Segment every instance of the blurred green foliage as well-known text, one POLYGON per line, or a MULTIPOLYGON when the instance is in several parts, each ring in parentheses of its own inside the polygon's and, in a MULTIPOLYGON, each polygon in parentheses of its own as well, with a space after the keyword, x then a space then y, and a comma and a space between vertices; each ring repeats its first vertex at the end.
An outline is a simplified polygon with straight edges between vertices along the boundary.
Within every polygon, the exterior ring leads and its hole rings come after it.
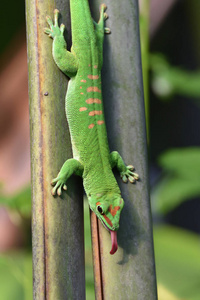
POLYGON ((5 195, 0 193, 0 205, 6 206, 7 207, 13 210, 15 210, 23 216, 26 217, 30 217, 31 213, 31 189, 30 185, 13 195, 5 195))
MULTIPOLYGON (((200 265, 199 253, 200 249, 200 240, 198 235, 190 231, 185 231, 180 228, 172 227, 162 224, 164 220, 162 217, 181 205, 184 202, 189 201, 196 197, 200 197, 200 147, 189 147, 185 148, 173 148, 166 151, 158 156, 157 161, 162 171, 159 179, 153 187, 151 192, 153 215, 160 215, 162 222, 154 227, 154 236, 156 267, 159 292, 159 286, 164 286, 166 290, 171 292, 166 298, 162 295, 158 300, 169 300, 173 299, 196 300, 200 298, 200 287, 199 283, 200 265)), ((200 86, 200 71, 191 72, 175 66, 170 65, 166 58, 161 54, 155 53, 150 55, 149 64, 152 75, 152 79, 150 83, 153 91, 160 100, 168 101, 175 101, 175 96, 183 96, 188 98, 199 106, 200 86)))
POLYGON ((92 250, 90 225, 90 215, 89 206, 86 198, 85 197, 84 204, 84 224, 85 244, 85 268, 86 274, 85 272, 86 280, 86 299, 89 300, 93 300, 95 299, 94 282, 93 265, 92 258, 92 250))
POLYGON ((155 53, 150 55, 149 61, 150 69, 152 72, 152 79, 151 83, 153 90, 158 97, 163 100, 168 100, 173 99, 172 96, 175 95, 181 95, 189 97, 194 97, 200 103, 199 99, 200 95, 200 70, 196 71, 188 71, 184 69, 170 65, 166 58, 163 54, 159 53, 155 53))
POLYGON ((1 295, 0 298, 3 300, 32 300, 32 264, 31 253, 23 251, 18 251, 10 253, 0 255, 0 291, 1 295))
MULTIPOLYGON (((160 285, 164 286, 167 290, 171 291, 172 295, 176 295, 180 300, 198 300, 200 295, 200 286, 199 282, 200 266, 200 258, 199 254, 200 250, 200 241, 199 236, 191 232, 183 230, 179 228, 168 226, 160 226, 154 226, 154 237, 155 249, 156 267, 158 282, 158 287, 160 285)), ((171 300, 168 295, 167 300, 171 300)), ((164 300, 160 298, 159 298, 159 300, 164 300)))
MULTIPOLYGON (((194 300, 200 299, 200 283, 199 285, 200 263, 199 255, 200 249, 200 243, 199 236, 191 232, 177 228, 161 224, 157 224, 154 229, 155 252, 158 287, 163 286, 172 293, 171 299, 168 294, 167 298, 159 298, 159 300, 168 300, 175 299, 194 300)), ((162 217, 177 207, 182 203, 200 195, 200 147, 188 147, 190 148, 171 149, 161 154, 158 158, 158 163, 162 170, 161 176, 157 183, 153 188, 152 193, 152 205, 154 214, 158 213, 162 217)), ((151 73, 150 85, 151 85, 154 93, 158 96, 160 100, 172 101, 174 95, 182 95, 192 99, 199 106, 200 86, 200 70, 191 72, 179 67, 171 65, 163 54, 157 53, 149 54, 149 38, 148 34, 149 18, 149 1, 145 0, 140 20, 141 30, 142 54, 145 94, 145 100, 147 124, 149 124, 149 92, 148 88, 149 84, 149 69, 151 73)), ((0 255, 0 283, 1 299, 6 300, 14 299, 17 300, 28 300, 32 299, 32 277, 31 254, 23 249, 23 250, 0 255)), ((16 2, 12 1, 12 9, 10 9, 10 4, 3 3, 1 18, 2 24, 7 24, 6 30, 3 30, 2 42, 0 50, 2 52, 15 34, 24 24, 24 1, 16 2), (7 20, 9 14, 9 25, 7 20)), ((84 201, 85 229, 85 251, 86 273, 86 294, 87 300, 91 300, 95 298, 94 293, 94 284, 93 275, 89 210, 87 203, 84 201)), ((31 191, 29 186, 19 193, 11 197, 0 195, 0 204, 6 206, 24 216, 30 216, 31 212, 31 191)), ((195 20, 198 25, 198 13, 195 20)))
POLYGON ((200 148, 196 147, 187 147, 189 148, 172 149, 167 151, 161 155, 158 159, 159 164, 162 168, 163 172, 158 184, 153 188, 151 196, 152 196, 152 205, 154 212, 158 213, 165 214, 175 208, 183 202, 191 199, 195 197, 200 196, 200 148))

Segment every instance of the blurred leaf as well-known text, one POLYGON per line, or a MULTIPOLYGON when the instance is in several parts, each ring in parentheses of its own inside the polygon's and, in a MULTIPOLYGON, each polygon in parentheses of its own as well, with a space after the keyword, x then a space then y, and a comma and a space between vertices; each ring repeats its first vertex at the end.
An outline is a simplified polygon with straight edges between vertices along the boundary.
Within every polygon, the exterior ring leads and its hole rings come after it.
POLYGON ((1 299, 6 300, 14 299, 15 300, 32 300, 32 259, 30 253, 20 252, 16 252, 18 253, 13 253, 9 255, 0 255, 0 279, 1 277, 0 283, 1 299))
POLYGON ((150 59, 150 68, 153 72, 152 87, 155 93, 160 97, 165 99, 169 99, 173 94, 177 94, 197 98, 199 103, 200 89, 200 71, 195 71, 191 72, 177 67, 171 66, 163 55, 159 54, 151 54, 150 59))
POLYGON ((140 20, 139 18, 140 26, 140 33, 141 49, 142 67, 143 83, 144 91, 145 111, 146 122, 147 134, 147 139, 149 139, 149 6, 150 0, 142 0, 139 2, 140 8, 140 20))
POLYGON ((152 199, 153 205, 152 203, 153 208, 156 212, 165 213, 167 213, 175 208, 183 202, 192 198, 196 197, 200 195, 200 184, 196 182, 189 181, 181 178, 171 177, 173 178, 166 178, 161 181, 154 189, 152 192, 152 199))
POLYGON ((159 164, 164 169, 165 175, 155 187, 152 191, 152 206, 154 210, 162 213, 166 213, 173 209, 183 202, 192 198, 196 197, 200 195, 200 148, 190 147, 192 148, 173 149, 166 152, 159 157, 159 164))
POLYGON ((31 190, 30 186, 28 186, 21 191, 15 195, 9 196, 0 195, 0 204, 8 207, 12 209, 17 210, 23 215, 28 216, 31 214, 31 190))
POLYGON ((171 171, 182 177, 189 179, 189 178, 195 180, 195 179, 199 180, 200 174, 200 148, 198 147, 190 147, 186 148, 181 148, 173 149, 169 150, 160 156, 159 161, 160 165, 167 170, 171 171))
MULTIPOLYGON (((168 226, 155 226, 154 229, 155 256, 156 264, 156 268, 158 284, 163 286, 173 294, 183 300, 199 300, 200 296, 200 241, 199 236, 188 231, 185 231, 174 227, 168 226)), ((164 298, 159 298, 159 300, 164 300, 164 298)))
POLYGON ((91 300, 95 299, 94 280, 93 268, 92 253, 91 231, 90 226, 90 212, 88 202, 86 197, 85 196, 84 203, 84 227, 85 247, 85 267, 86 287, 86 298, 87 300, 91 300))
POLYGON ((162 285, 160 284, 158 284, 158 300, 183 300, 179 298, 173 294, 162 285))

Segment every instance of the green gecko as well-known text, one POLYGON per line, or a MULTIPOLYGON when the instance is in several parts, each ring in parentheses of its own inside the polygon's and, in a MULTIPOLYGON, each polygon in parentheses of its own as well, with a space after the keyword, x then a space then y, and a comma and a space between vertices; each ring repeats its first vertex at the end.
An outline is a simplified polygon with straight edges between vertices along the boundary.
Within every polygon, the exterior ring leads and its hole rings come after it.
POLYGON ((109 29, 104 27, 104 22, 108 17, 105 12, 106 8, 105 4, 100 5, 100 18, 98 24, 92 20, 88 0, 70 0, 70 6, 72 30, 72 44, 71 51, 67 51, 67 46, 63 35, 65 27, 62 23, 59 28, 58 21, 59 11, 55 8, 54 15, 54 24, 49 16, 46 18, 50 28, 45 28, 45 33, 49 35, 53 40, 53 57, 60 70, 70 78, 66 97, 65 108, 70 131, 73 154, 73 158, 66 160, 56 178, 50 183, 54 186, 52 190, 53 195, 61 195, 62 191, 67 189, 66 182, 71 175, 75 174, 82 177, 84 187, 88 200, 90 208, 100 220, 105 227, 111 234, 112 247, 110 253, 113 254, 117 251, 118 246, 117 241, 117 231, 119 228, 120 215, 124 205, 120 190, 111 168, 117 167, 124 182, 130 181, 132 183, 139 178, 138 174, 133 172, 134 167, 130 165, 126 166, 118 152, 114 151, 110 153, 108 144, 106 128, 103 111, 101 80, 101 71, 103 60, 103 47, 104 33, 110 33, 109 29))

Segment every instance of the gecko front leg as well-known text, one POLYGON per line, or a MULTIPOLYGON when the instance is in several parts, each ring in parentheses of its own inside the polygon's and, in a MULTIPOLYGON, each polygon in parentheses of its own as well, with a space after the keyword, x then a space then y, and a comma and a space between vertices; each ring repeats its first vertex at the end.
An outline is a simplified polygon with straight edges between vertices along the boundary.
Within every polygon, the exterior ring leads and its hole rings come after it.
POLYGON ((74 159, 68 159, 63 165, 61 169, 56 178, 52 180, 51 185, 53 185, 54 186, 52 190, 52 195, 56 195, 56 193, 60 196, 62 192, 62 189, 67 190, 67 188, 66 183, 70 176, 73 174, 77 175, 82 176, 83 172, 84 169, 82 165, 78 160, 74 159))
POLYGON ((116 151, 114 151, 110 153, 110 159, 111 167, 113 168, 116 166, 118 170, 120 173, 121 179, 122 177, 123 182, 127 182, 128 180, 132 183, 139 179, 139 175, 136 173, 132 171, 134 171, 134 167, 131 165, 126 166, 122 158, 118 152, 116 151))

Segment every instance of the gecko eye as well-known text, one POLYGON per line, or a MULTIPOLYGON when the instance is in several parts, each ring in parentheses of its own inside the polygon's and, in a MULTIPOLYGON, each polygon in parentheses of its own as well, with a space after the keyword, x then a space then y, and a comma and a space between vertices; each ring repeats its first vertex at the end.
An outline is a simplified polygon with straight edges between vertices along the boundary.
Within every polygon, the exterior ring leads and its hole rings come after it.
POLYGON ((101 206, 100 207, 98 204, 97 209, 100 214, 103 214, 103 210, 101 206))

